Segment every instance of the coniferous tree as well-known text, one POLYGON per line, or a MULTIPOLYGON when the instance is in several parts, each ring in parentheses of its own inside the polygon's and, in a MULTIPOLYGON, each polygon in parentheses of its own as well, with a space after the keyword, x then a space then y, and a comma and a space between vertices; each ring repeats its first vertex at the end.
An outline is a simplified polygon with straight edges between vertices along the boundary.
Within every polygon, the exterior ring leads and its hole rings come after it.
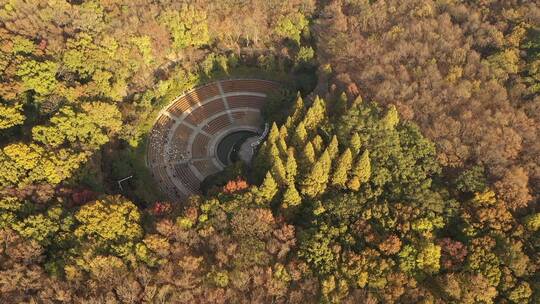
POLYGON ((352 152, 348 147, 337 160, 335 163, 335 167, 333 175, 331 180, 332 186, 343 189, 345 189, 347 184, 348 179, 348 175, 352 167, 352 152))
POLYGON ((311 140, 311 142, 313 147, 316 155, 320 155, 322 152, 324 144, 324 142, 321 136, 317 135, 311 140))
POLYGON ((262 184, 256 189, 255 193, 257 197, 258 202, 261 203, 267 203, 271 201, 277 193, 278 191, 278 186, 271 173, 267 172, 262 184))
POLYGON ((269 143, 273 143, 276 142, 279 137, 279 130, 275 122, 274 121, 271 127, 270 131, 268 135, 268 139, 267 139, 269 143))
POLYGON ((270 143, 268 154, 271 164, 273 164, 274 160, 278 158, 281 158, 281 154, 279 149, 276 143, 270 143))
POLYGON ((333 112, 333 116, 336 117, 341 117, 347 110, 348 99, 346 94, 347 93, 343 92, 336 101, 334 105, 333 112))
POLYGON ((317 96, 311 106, 307 111, 303 121, 306 129, 311 134, 324 120, 326 115, 325 102, 317 96))
POLYGON ((287 183, 287 176, 285 168, 283 164, 283 163, 279 157, 275 158, 274 158, 272 167, 271 171, 273 176, 275 180, 279 185, 281 187, 285 186, 287 183))
POLYGON ((300 162, 302 170, 302 172, 307 173, 315 162, 316 158, 315 151, 311 142, 308 142, 305 146, 301 152, 300 157, 300 162))
POLYGON ((326 189, 329 177, 329 172, 331 160, 327 152, 325 151, 313 166, 309 174, 305 177, 301 183, 301 193, 306 196, 312 198, 317 196, 323 193, 326 189))
POLYGON ((381 121, 381 128, 389 130, 395 128, 395 127, 399 122, 399 115, 395 106, 391 105, 383 117, 381 121))
POLYGON ((350 146, 353 157, 354 157, 359 154, 362 144, 360 136, 356 131, 352 136, 350 142, 350 146))
POLYGON ((298 122, 304 115, 305 107, 303 100, 299 92, 298 92, 296 100, 292 110, 291 121, 294 124, 298 122))
POLYGON ((348 183, 348 187, 352 190, 356 191, 360 189, 361 184, 367 182, 371 176, 371 165, 369 155, 369 151, 365 150, 359 158, 356 163, 352 169, 351 176, 348 183))
POLYGON ((288 140, 288 130, 286 126, 284 125, 282 125, 279 129, 279 134, 280 138, 281 138, 286 141, 288 140))
POLYGON ((285 167, 286 170, 287 182, 290 186, 294 184, 297 173, 297 165, 296 160, 294 154, 294 150, 291 148, 289 148, 285 167))
POLYGON ((283 201, 282 208, 288 208, 292 207, 297 206, 301 203, 301 197, 294 184, 289 184, 286 190, 283 195, 283 201))
POLYGON ((304 122, 300 122, 296 128, 292 138, 292 142, 298 151, 299 150, 303 149, 307 141, 307 132, 303 123, 304 122))
POLYGON ((331 140, 327 148, 329 155, 332 160, 336 158, 339 152, 339 145, 338 140, 336 135, 334 135, 331 140))
POLYGON ((286 120, 284 125, 283 125, 287 130, 288 133, 294 134, 295 130, 295 125, 292 117, 290 116, 288 116, 286 120))
POLYGON ((287 151, 288 149, 286 141, 282 138, 280 137, 277 141, 277 143, 278 149, 282 158, 286 158, 288 153, 287 151))

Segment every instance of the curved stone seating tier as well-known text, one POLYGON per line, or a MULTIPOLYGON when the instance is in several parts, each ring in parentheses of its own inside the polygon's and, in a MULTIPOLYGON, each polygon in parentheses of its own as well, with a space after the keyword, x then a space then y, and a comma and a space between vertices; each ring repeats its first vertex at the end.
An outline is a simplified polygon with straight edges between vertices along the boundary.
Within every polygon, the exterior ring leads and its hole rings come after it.
POLYGON ((197 125, 203 122, 207 118, 217 113, 224 112, 226 109, 225 105, 222 99, 214 100, 193 110, 185 119, 185 120, 194 125, 197 125))
POLYGON ((210 140, 210 137, 201 133, 200 133, 196 135, 196 136, 192 146, 192 154, 193 158, 204 158, 208 153, 208 147, 207 147, 210 140))
POLYGON ((238 111, 232 113, 233 119, 235 125, 246 125, 251 126, 256 125, 260 120, 261 122, 262 118, 259 111, 238 111))
POLYGON ((189 165, 190 164, 179 164, 174 166, 174 169, 179 179, 183 184, 185 186, 194 193, 198 191, 199 189, 200 182, 196 175, 194 174, 189 165))
POLYGON ((203 128, 204 131, 212 135, 214 135, 219 131, 228 127, 231 125, 229 114, 225 112, 225 113, 213 119, 206 124, 203 128))
POLYGON ((239 79, 235 80, 229 80, 221 81, 221 85, 223 89, 223 92, 227 93, 232 92, 241 92, 245 91, 250 92, 256 92, 268 94, 269 93, 275 92, 279 90, 279 84, 271 81, 260 80, 248 79, 239 79))
POLYGON ((264 107, 265 97, 258 96, 242 95, 239 95, 235 96, 231 96, 227 97, 228 102, 230 108, 242 108, 246 107, 251 108, 262 109, 263 105, 264 107))
POLYGON ((222 165, 217 159, 216 150, 220 140, 228 134, 241 130, 257 130, 262 133, 263 122, 260 112, 266 101, 267 96, 278 92, 280 88, 279 84, 271 81, 254 79, 235 79, 215 82, 193 89, 178 97, 160 113, 153 127, 148 140, 147 155, 147 163, 161 190, 173 201, 183 201, 193 194, 198 193, 200 184, 204 178, 223 169, 222 165))
POLYGON ((205 159, 203 160, 193 161, 193 166, 204 176, 208 176, 212 174, 214 174, 222 170, 220 169, 222 168, 217 167, 211 159, 205 159))
POLYGON ((214 96, 219 96, 220 94, 219 88, 216 83, 212 83, 194 89, 186 93, 179 97, 168 107, 167 111, 172 114, 178 116, 187 111, 202 101, 206 100, 214 96))

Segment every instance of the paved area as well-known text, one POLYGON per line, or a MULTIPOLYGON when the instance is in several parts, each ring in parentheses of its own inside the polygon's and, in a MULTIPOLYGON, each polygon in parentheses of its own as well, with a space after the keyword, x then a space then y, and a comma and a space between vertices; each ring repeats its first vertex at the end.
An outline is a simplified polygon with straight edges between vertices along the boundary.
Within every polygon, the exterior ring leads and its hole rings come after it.
POLYGON ((254 136, 249 138, 241 145, 240 150, 238 153, 239 158, 246 164, 250 164, 253 156, 254 154, 254 149, 251 145, 256 142, 257 142, 258 138, 258 136, 254 136))

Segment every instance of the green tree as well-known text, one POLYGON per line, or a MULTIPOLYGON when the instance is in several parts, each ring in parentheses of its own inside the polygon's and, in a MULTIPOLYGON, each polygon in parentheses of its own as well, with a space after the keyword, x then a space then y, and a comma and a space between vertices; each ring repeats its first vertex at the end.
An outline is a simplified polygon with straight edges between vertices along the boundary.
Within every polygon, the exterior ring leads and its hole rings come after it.
POLYGON ((288 153, 285 168, 286 169, 287 183, 289 185, 294 185, 297 173, 297 165, 296 160, 294 155, 294 151, 291 147, 288 151, 288 153))
POLYGON ((152 42, 151 37, 150 37, 146 35, 142 35, 144 36, 140 36, 131 38, 131 42, 136 46, 141 54, 144 63, 148 65, 152 63, 154 59, 153 55, 152 54, 152 42))
POLYGON ((331 161, 329 156, 327 152, 325 151, 313 166, 308 176, 303 179, 301 183, 301 193, 306 196, 312 198, 317 196, 323 193, 326 189, 329 177, 329 172, 331 161))
POLYGON ((327 226, 323 224, 319 227, 310 229, 302 234, 300 238, 300 247, 298 253, 300 257, 308 262, 319 274, 324 275, 332 273, 338 266, 336 253, 332 249, 332 244, 333 238, 337 236, 339 232, 337 228, 327 226))
POLYGON ((352 152, 348 147, 337 160, 335 164, 334 172, 331 180, 332 186, 342 189, 345 189, 347 184, 348 179, 348 175, 352 167, 352 152))
POLYGON ((368 150, 365 150, 362 154, 358 159, 356 163, 352 169, 351 176, 347 184, 350 190, 358 191, 362 183, 366 182, 370 179, 371 173, 371 164, 368 150))
POLYGON ((282 207, 285 209, 297 206, 302 202, 301 197, 294 184, 289 184, 285 192, 284 191, 282 202, 283 200, 282 207))
POLYGON ((355 158, 357 154, 358 155, 362 146, 362 142, 360 137, 358 133, 356 131, 352 136, 350 142, 350 146, 352 153, 352 154, 355 158))
POLYGON ((325 104, 323 100, 317 96, 311 106, 307 111, 303 121, 306 129, 309 132, 313 132, 316 128, 320 126, 325 119, 326 115, 326 108, 325 104))
POLYGON ((316 157, 315 152, 315 151, 311 142, 308 142, 305 146, 301 153, 300 158, 301 172, 308 172, 311 167, 315 162, 316 157))
POLYGON ((399 115, 395 106, 391 105, 388 109, 386 113, 381 120, 381 125, 383 129, 385 129, 389 130, 394 129, 399 122, 399 115))
POLYGON ((278 139, 280 137, 279 132, 279 130, 275 122, 274 121, 270 129, 270 132, 268 133, 267 142, 271 143, 275 143, 278 139))
POLYGON ((49 126, 37 126, 32 129, 33 139, 54 148, 58 147, 66 142, 77 144, 84 149, 92 150, 97 148, 109 141, 108 135, 119 131, 121 124, 121 115, 116 106, 99 102, 94 102, 83 105, 83 112, 77 113, 72 107, 63 107, 57 114, 51 118, 49 126))
POLYGON ((21 221, 14 224, 12 228, 24 237, 33 239, 40 243, 40 244, 47 245, 51 242, 51 240, 55 233, 60 230, 59 224, 56 220, 49 217, 43 214, 36 214, 28 217, 21 221))
POLYGON ((303 116, 304 118, 305 110, 305 106, 302 98, 299 92, 298 91, 297 97, 294 104, 292 109, 291 122, 292 124, 296 124, 300 121, 303 116))
POLYGON ((529 300, 532 295, 532 291, 529 284, 526 282, 520 282, 519 285, 512 290, 509 295, 508 298, 512 303, 529 303, 529 300))
POLYGON ((327 148, 330 158, 331 159, 333 160, 334 159, 338 156, 339 150, 339 145, 337 137, 335 135, 333 136, 332 137, 331 141, 329 144, 327 148))
POLYGON ((17 72, 17 76, 21 77, 25 88, 28 90, 34 90, 38 94, 44 96, 52 94, 59 85, 58 81, 56 79, 56 75, 58 71, 58 64, 51 61, 40 62, 33 60, 24 60, 19 66, 17 72))
POLYGON ((524 223, 526 228, 530 231, 535 232, 539 230, 540 228, 540 213, 534 213, 536 214, 532 214, 525 217, 524 223))
POLYGON ((486 190, 486 185, 487 181, 486 180, 483 166, 475 166, 470 169, 466 170, 459 175, 456 181, 456 188, 463 192, 468 192, 472 193, 477 192, 482 192, 486 190))
POLYGON ((348 105, 348 100, 347 96, 345 92, 343 92, 336 101, 334 105, 333 110, 334 117, 340 117, 347 111, 348 105))
POLYGON ((301 121, 296 128, 292 138, 293 145, 295 146, 297 150, 301 150, 305 145, 306 144, 308 135, 304 125, 301 121))
POLYGON ((7 129, 17 125, 21 125, 24 121, 25 117, 22 112, 22 105, 18 104, 14 105, 8 105, 0 104, 0 130, 7 129))
POLYGON ((308 25, 308 21, 303 14, 299 12, 295 12, 288 15, 282 16, 277 22, 275 29, 275 33, 280 37, 291 39, 293 41, 298 45, 300 45, 300 40, 302 32, 306 29, 308 25))
POLYGON ((317 135, 311 140, 311 142, 313 147, 316 155, 320 155, 322 152, 324 144, 324 142, 321 136, 317 135))
POLYGON ((283 187, 287 185, 287 179, 288 181, 286 169, 283 163, 279 157, 275 158, 274 157, 273 164, 271 170, 272 175, 277 183, 278 183, 280 187, 283 187))
POLYGON ((278 185, 270 172, 267 172, 262 184, 256 189, 255 193, 257 196, 259 203, 266 203, 271 202, 275 195, 277 194, 278 190, 278 185))
POLYGON ((143 238, 143 230, 140 224, 141 220, 141 215, 137 207, 132 202, 121 196, 117 195, 115 196, 108 196, 103 199, 83 206, 75 215, 77 223, 74 234, 81 244, 85 244, 90 243, 116 254, 124 256, 130 253, 134 248, 134 244, 143 238))
POLYGON ((196 47, 208 44, 210 40, 207 21, 207 15, 205 11, 190 5, 184 4, 179 11, 168 10, 159 16, 159 20, 169 29, 172 39, 172 44, 175 49, 180 50, 190 46, 196 47))

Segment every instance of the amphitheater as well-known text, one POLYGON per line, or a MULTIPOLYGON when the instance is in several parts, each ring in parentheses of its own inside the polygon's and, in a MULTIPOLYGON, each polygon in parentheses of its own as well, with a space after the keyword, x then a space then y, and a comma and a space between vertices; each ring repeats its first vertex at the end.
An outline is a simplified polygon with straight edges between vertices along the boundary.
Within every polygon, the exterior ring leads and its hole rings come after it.
POLYGON ((251 142, 263 133, 263 120, 261 116, 261 110, 268 96, 279 91, 280 87, 278 83, 265 80, 253 79, 234 79, 214 82, 195 88, 178 97, 160 112, 150 134, 147 151, 147 164, 162 191, 173 201, 182 201, 191 195, 199 192, 200 184, 207 176, 219 172, 228 164, 233 142, 239 138, 251 137, 245 142, 251 142))

